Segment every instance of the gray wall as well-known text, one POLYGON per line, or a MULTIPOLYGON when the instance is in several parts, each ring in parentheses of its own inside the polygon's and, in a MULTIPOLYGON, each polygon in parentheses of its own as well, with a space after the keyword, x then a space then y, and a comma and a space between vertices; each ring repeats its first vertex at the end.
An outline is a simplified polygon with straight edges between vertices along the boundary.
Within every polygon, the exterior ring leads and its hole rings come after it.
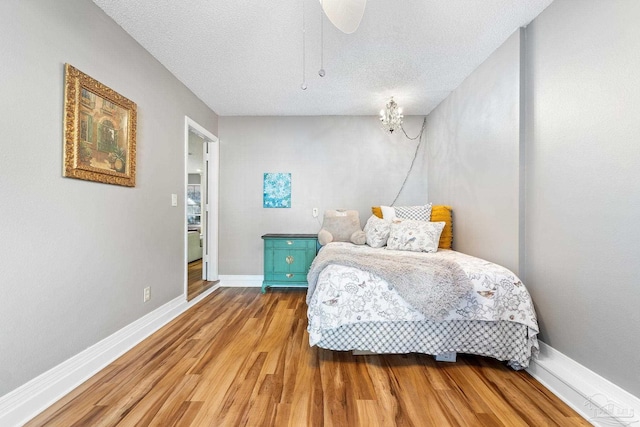
POLYGON ((454 214, 454 249, 498 263, 518 273, 519 221, 519 143, 520 35, 518 30, 481 65, 447 98, 428 116, 427 126, 429 169, 429 194, 431 202, 452 205, 454 214))
POLYGON ((636 395, 640 397, 640 340, 640 225, 640 91, 640 2, 633 0, 598 0, 582 1, 556 0, 527 28, 526 61, 528 65, 526 93, 526 281, 536 304, 544 341, 575 360, 636 395))
MULTIPOLYGON (((402 183, 413 157, 417 141, 409 141, 402 135, 388 135, 382 132, 378 117, 362 116, 340 117, 323 116, 319 117, 221 117, 219 127, 221 149, 220 184, 220 247, 219 266, 221 274, 263 274, 263 248, 260 236, 267 233, 318 233, 321 224, 310 215, 313 207, 319 207, 321 221, 324 209, 358 209, 363 227, 370 214, 371 205, 391 204, 402 183), (265 172, 292 172, 292 209, 263 208, 263 176, 265 172)), ((412 173, 397 204, 422 204, 427 202, 425 145, 423 141, 412 173)), ((422 117, 406 117, 405 127, 410 137, 418 135, 422 122, 422 117)))
POLYGON ((636 71, 640 68, 640 2, 633 0, 556 0, 525 29, 522 53, 525 67, 520 130, 524 136, 525 152, 517 155, 520 143, 514 126, 519 121, 516 113, 495 116, 496 107, 519 106, 519 92, 512 87, 518 63, 517 46, 511 39, 495 53, 428 117, 430 144, 440 149, 429 156, 429 193, 432 200, 454 205, 454 241, 458 250, 473 249, 475 255, 481 252, 475 245, 486 245, 489 249, 504 244, 524 261, 523 279, 531 293, 539 318, 541 340, 635 395, 640 396, 640 343, 636 337, 640 327, 640 227, 636 224, 640 214, 640 82, 636 71), (494 188, 510 199, 511 212, 496 211, 494 217, 476 216, 470 207, 496 202, 487 198, 487 188, 494 188), (507 237, 498 242, 483 234, 469 235, 466 225, 493 231, 508 224, 507 237), (514 217, 518 211, 515 194, 518 187, 523 202, 516 218, 523 224, 524 236, 516 229, 514 217), (486 152, 479 151, 469 142, 484 141, 486 152), (523 165, 523 181, 517 172, 519 163, 523 165), (515 243, 520 235, 519 254, 515 243), (510 89, 504 91, 503 78, 510 89), (495 141, 496 135, 508 135, 495 141))
POLYGON ((177 193, 181 204, 184 200, 184 116, 188 115, 215 134, 218 117, 89 0, 1 0, 0 5, 0 56, 4 64, 0 69, 0 118, 3 130, 0 162, 0 396, 6 393, 90 346, 183 293, 184 210, 170 206, 170 193, 177 193), (66 178, 62 177, 64 65, 66 61, 137 103, 138 117, 137 183, 134 189, 66 178), (143 287, 151 285, 151 301, 142 303, 143 287))

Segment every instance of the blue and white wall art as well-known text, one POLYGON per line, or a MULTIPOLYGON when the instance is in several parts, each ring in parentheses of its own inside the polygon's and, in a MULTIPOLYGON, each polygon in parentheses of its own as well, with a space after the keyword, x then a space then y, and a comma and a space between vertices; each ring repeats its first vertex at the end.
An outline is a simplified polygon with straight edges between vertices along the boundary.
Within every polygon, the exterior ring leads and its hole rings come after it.
POLYGON ((291 208, 291 173, 264 173, 263 208, 291 208))

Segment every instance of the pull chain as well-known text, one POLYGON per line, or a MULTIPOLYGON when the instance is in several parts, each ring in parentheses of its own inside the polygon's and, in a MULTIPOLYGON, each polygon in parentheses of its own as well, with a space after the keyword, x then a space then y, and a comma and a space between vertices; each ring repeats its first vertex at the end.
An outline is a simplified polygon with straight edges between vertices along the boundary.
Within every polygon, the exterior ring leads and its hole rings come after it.
POLYGON ((321 35, 320 39, 321 43, 320 49, 321 57, 321 65, 320 69, 318 73, 320 77, 324 77, 326 74, 323 64, 324 64, 324 17, 323 0, 320 1, 321 5, 321 21, 320 23, 321 35))
POLYGON ((301 90, 306 90, 307 89, 305 69, 306 67, 306 37, 305 14, 305 5, 304 7, 305 0, 302 0, 302 36, 303 34, 302 41, 302 79, 301 90))

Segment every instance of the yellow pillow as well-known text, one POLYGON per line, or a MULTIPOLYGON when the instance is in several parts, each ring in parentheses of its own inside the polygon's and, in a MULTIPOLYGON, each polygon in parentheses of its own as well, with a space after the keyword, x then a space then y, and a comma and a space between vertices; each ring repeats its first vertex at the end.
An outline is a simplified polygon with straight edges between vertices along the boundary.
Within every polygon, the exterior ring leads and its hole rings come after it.
POLYGON ((450 206, 440 205, 432 205, 431 222, 445 221, 445 226, 440 237, 439 244, 439 248, 446 249, 451 249, 452 247, 453 236, 452 229, 452 209, 450 206))
MULTIPOLYGON (((450 206, 440 205, 432 205, 431 221, 434 222, 445 221, 445 226, 441 234, 438 247, 442 249, 451 249, 453 237, 452 230, 452 209, 450 206)), ((372 209, 372 214, 380 218, 383 218, 382 211, 379 206, 374 206, 372 209)))

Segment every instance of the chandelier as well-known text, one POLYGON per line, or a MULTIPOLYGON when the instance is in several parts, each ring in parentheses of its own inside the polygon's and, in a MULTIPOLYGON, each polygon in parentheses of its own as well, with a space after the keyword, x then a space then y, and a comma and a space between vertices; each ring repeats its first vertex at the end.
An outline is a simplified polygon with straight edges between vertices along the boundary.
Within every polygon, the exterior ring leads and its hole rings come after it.
POLYGON ((392 97, 391 97, 390 101, 386 104, 386 108, 380 111, 380 120, 385 131, 391 134, 397 129, 402 126, 403 118, 402 111, 392 97))

